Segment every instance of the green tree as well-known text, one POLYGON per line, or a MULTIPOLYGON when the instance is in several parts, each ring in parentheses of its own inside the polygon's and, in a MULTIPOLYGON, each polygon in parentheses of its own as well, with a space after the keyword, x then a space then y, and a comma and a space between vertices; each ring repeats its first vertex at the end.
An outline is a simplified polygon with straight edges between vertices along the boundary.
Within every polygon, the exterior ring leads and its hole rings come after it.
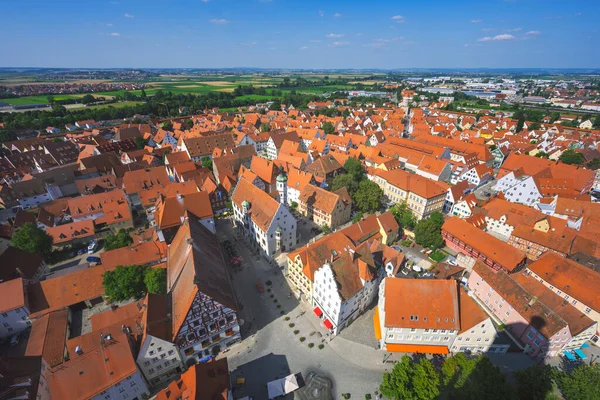
POLYGON ((212 159, 207 156, 203 156, 201 160, 201 163, 203 167, 208 169, 211 171, 213 171, 213 164, 212 159))
POLYGON ((425 247, 432 249, 438 249, 444 245, 444 241, 441 232, 440 228, 436 221, 429 218, 418 221, 416 225, 414 230, 415 236, 415 241, 419 244, 425 247))
POLYGON ((436 399, 439 395, 440 377, 431 361, 423 357, 418 362, 414 362, 408 355, 404 355, 400 361, 395 364, 391 373, 384 374, 380 389, 381 393, 388 398, 398 400, 431 400, 436 399))
POLYGON ((363 212, 373 212, 378 210, 382 207, 383 193, 382 189, 374 182, 366 179, 359 183, 358 188, 353 198, 354 203, 359 210, 363 212))
POLYGON ((143 137, 139 136, 138 136, 135 138, 136 146, 138 149, 142 149, 145 147, 146 143, 146 142, 143 137))
POLYGON ((436 211, 429 216, 429 220, 431 220, 435 225, 440 230, 445 221, 444 215, 441 213, 437 211, 436 211))
POLYGON ((271 129, 270 125, 267 123, 262 123, 260 129, 261 132, 269 132, 271 129))
POLYGON ((567 150, 566 150, 560 155, 559 160, 564 163, 567 164, 578 164, 576 165, 582 164, 586 161, 581 153, 574 152, 576 151, 569 149, 567 150))
POLYGON ((358 189, 360 183, 350 174, 340 174, 335 177, 332 183, 331 191, 336 191, 342 187, 346 187, 351 197, 353 197, 358 189))
POLYGON ((455 399, 478 400, 483 398, 496 400, 512 399, 517 398, 514 389, 507 382, 504 374, 490 362, 488 358, 482 356, 476 357, 468 357, 463 353, 458 353, 445 360, 441 371, 444 390, 450 399, 455 399))
POLYGON ((345 163, 343 167, 345 171, 349 174, 359 183, 364 177, 363 171, 364 171, 362 163, 357 158, 351 157, 345 163))
POLYGON ((321 229, 324 234, 329 234, 331 231, 330 227, 326 224, 325 224, 321 226, 321 229))
POLYGON ((533 365, 525 369, 515 371, 514 375, 518 383, 518 395, 520 400, 547 400, 553 396, 553 392, 554 386, 553 382, 554 376, 554 369, 549 365, 533 365))
POLYGON ((97 100, 94 96, 90 94, 87 94, 82 97, 81 102, 84 104, 88 104, 96 102, 97 100))
POLYGON ((171 121, 167 120, 161 124, 161 128, 164 130, 168 131, 172 131, 173 129, 173 123, 172 125, 171 121))
POLYGON ((147 97, 146 91, 145 91, 143 87, 141 90, 141 98, 145 100, 147 97))
POLYGON ((561 391, 564 398, 568 400, 575 400, 600 399, 600 364, 596 364, 593 366, 586 364, 582 364, 570 373, 562 372, 558 373, 557 384, 561 391))
POLYGON ((517 123, 515 131, 516 133, 521 132, 522 128, 523 130, 524 122, 525 122, 523 118, 520 118, 517 123))
POLYGON ((550 155, 551 154, 541 151, 540 151, 535 154, 535 157, 548 159, 550 155))
POLYGON ((166 295, 167 293, 167 289, 166 268, 150 268, 146 271, 144 279, 144 283, 148 292, 153 294, 166 295))
POLYGON ((292 201, 291 204, 291 208, 295 210, 298 208, 298 203, 296 201, 292 201))
MULTIPOLYGON (((348 118, 350 115, 350 110, 349 112, 348 108, 345 108, 342 114, 342 115, 344 118, 348 118)), ((598 121, 598 118, 597 119, 598 121)))
POLYGON ((19 227, 10 240, 13 246, 29 253, 36 254, 46 257, 49 255, 52 249, 53 238, 43 230, 37 227, 36 223, 28 222, 19 227))
POLYGON ((390 208, 390 210, 394 216, 401 228, 406 228, 412 230, 415 226, 417 222, 415 217, 408 207, 406 203, 402 203, 400 204, 396 204, 390 208))
POLYGON ((104 246, 107 251, 116 249, 128 246, 133 243, 133 239, 131 237, 128 232, 123 229, 120 229, 117 234, 111 234, 106 237, 104 246))
POLYGON ((103 286, 105 291, 105 295, 109 297, 112 301, 121 301, 133 298, 138 298, 142 296, 146 293, 147 289, 145 282, 144 283, 146 272, 149 267, 141 265, 131 265, 127 266, 117 266, 114 270, 103 273, 103 286))
POLYGON ((332 123, 328 121, 324 123, 323 122, 322 128, 324 132, 326 135, 330 135, 335 133, 335 129, 332 123))

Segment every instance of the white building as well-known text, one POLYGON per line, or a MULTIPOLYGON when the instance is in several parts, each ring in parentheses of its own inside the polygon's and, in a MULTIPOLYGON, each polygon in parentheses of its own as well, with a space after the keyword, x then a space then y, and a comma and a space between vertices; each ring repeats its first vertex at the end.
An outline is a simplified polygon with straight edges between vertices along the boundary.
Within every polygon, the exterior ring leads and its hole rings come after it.
POLYGON ((28 318, 29 310, 26 292, 23 287, 24 283, 22 277, 4 282, 0 282, 0 338, 8 337, 23 331, 31 326, 31 322, 28 318))
POLYGON ((331 254, 331 262, 325 264, 314 273, 313 294, 313 305, 315 314, 322 320, 324 325, 333 335, 337 334, 365 311, 376 297, 379 280, 376 268, 366 244, 356 249, 345 249, 343 254, 331 254))
POLYGON ((431 354, 446 354, 450 352, 467 351, 481 353, 491 351, 492 346, 494 352, 506 352, 507 345, 494 345, 497 334, 489 318, 463 290, 459 290, 457 282, 453 280, 437 280, 386 278, 381 284, 379 290, 379 301, 375 316, 376 334, 381 349, 392 352, 415 352, 431 354))
POLYGON ((168 298, 165 296, 156 295, 148 293, 146 298, 145 307, 143 314, 143 325, 145 330, 139 352, 136 361, 140 370, 152 388, 172 380, 174 376, 180 374, 184 369, 182 358, 176 346, 172 341, 168 319, 168 298))
POLYGON ((264 257, 270 257, 280 252, 285 252, 294 248, 298 242, 296 234, 297 222, 285 205, 281 204, 268 194, 261 190, 245 179, 241 179, 238 183, 232 196, 232 201, 234 213, 234 223, 236 227, 251 244, 260 249, 264 257))
POLYGON ((477 205, 477 200, 474 194, 470 194, 461 200, 457 201, 453 206, 451 210, 451 214, 460 218, 468 218, 473 214, 474 210, 477 205))
POLYGON ((471 168, 464 173, 460 176, 459 180, 466 180, 472 185, 478 187, 493 179, 493 169, 484 164, 480 164, 471 168))

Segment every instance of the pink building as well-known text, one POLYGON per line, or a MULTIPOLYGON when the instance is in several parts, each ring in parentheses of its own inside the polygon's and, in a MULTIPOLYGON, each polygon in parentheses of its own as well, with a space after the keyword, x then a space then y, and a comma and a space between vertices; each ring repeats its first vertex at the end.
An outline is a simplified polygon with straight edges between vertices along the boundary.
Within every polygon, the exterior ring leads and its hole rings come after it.
POLYGON ((524 350, 528 354, 534 357, 556 356, 560 351, 578 348, 593 336, 597 323, 555 294, 534 278, 527 272, 510 275, 503 271, 496 271, 477 261, 468 280, 468 286, 473 296, 479 300, 485 307, 487 312, 506 327, 506 331, 524 350))

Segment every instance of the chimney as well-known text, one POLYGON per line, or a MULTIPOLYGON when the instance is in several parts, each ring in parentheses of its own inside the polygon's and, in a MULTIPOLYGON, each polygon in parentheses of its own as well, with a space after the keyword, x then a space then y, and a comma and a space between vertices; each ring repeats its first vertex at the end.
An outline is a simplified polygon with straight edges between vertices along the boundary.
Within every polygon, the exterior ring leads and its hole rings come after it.
POLYGON ((76 354, 81 355, 83 354, 83 351, 81 347, 80 346, 76 346, 76 349, 75 350, 76 354))

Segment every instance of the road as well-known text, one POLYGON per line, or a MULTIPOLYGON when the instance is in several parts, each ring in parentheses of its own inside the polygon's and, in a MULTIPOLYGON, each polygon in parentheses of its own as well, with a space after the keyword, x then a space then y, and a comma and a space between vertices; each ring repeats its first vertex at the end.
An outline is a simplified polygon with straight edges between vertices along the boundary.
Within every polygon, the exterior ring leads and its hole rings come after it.
POLYGON ((233 286, 243 307, 239 315, 245 324, 241 325, 244 340, 221 355, 228 358, 233 381, 242 376, 246 379, 242 392, 257 399, 266 399, 266 383, 291 373, 301 373, 305 377, 311 372, 315 372, 332 380, 334 384, 334 398, 341 398, 341 393, 351 393, 353 398, 362 398, 369 393, 373 395, 378 388, 382 374, 392 364, 382 365, 382 354, 372 348, 338 337, 330 343, 325 335, 326 331, 308 305, 299 303, 293 296, 289 297, 291 291, 280 268, 253 254, 242 240, 235 240, 230 220, 222 219, 217 221, 217 231, 221 240, 228 239, 235 243, 237 253, 243 258, 243 270, 233 273, 233 286), (264 293, 258 293, 256 281, 261 281, 265 289, 264 293), (313 343, 315 347, 309 348, 309 343, 313 343), (323 343, 323 350, 317 347, 323 343), (299 341, 301 337, 305 338, 304 342, 299 341))

